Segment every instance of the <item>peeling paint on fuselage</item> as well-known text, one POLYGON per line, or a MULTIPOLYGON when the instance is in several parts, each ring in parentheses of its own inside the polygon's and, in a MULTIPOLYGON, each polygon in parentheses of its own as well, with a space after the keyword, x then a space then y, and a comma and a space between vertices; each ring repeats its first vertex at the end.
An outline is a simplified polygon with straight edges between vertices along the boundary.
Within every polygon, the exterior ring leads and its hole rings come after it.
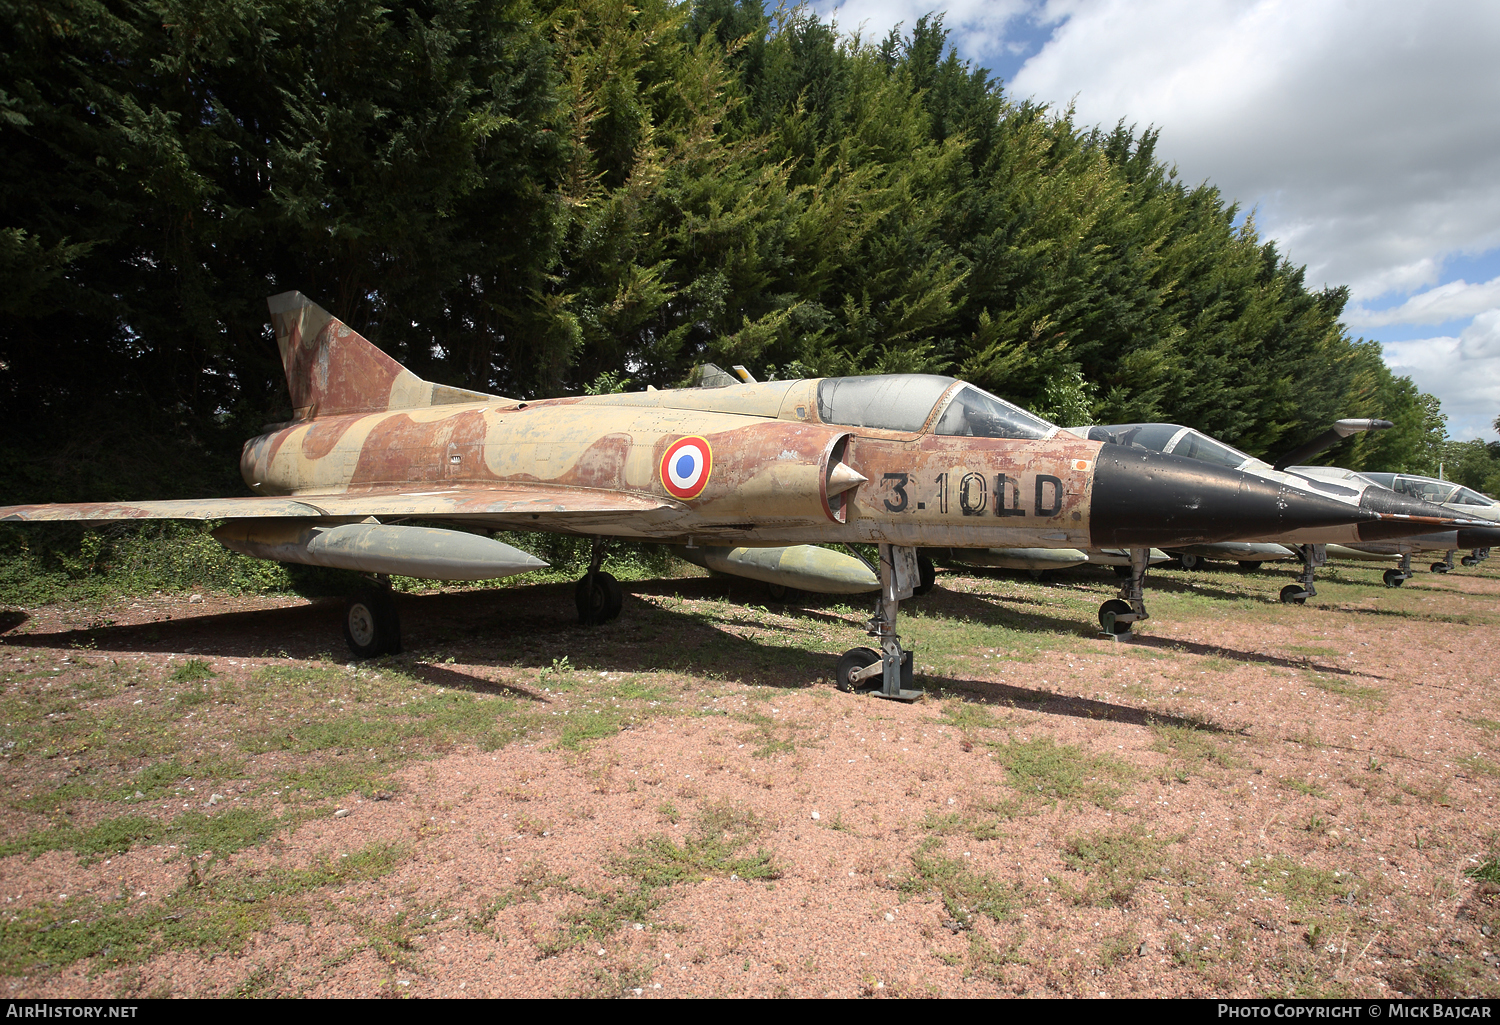
MULTIPOLYGON (((779 382, 770 386, 739 386, 731 404, 755 413, 708 408, 715 394, 658 392, 606 397, 616 402, 572 399, 451 405, 332 417, 291 424, 247 442, 241 466, 246 480, 261 494, 304 496, 338 494, 378 484, 467 486, 531 484, 672 499, 661 479, 663 455, 681 437, 703 437, 713 451, 709 482, 680 514, 641 516, 590 528, 622 536, 683 540, 693 537, 732 538, 743 544, 863 541, 959 547, 1027 546, 1078 547, 1089 544, 1090 471, 1101 444, 1062 434, 1043 440, 1002 440, 877 430, 819 423, 806 396, 816 382, 779 382), (848 520, 840 524, 829 512, 824 488, 838 441, 847 438, 841 461, 868 480, 846 494, 848 520), (800 419, 781 413, 795 400, 805 412, 800 419)), ((499 516, 493 525, 537 530, 541 525, 499 516)))

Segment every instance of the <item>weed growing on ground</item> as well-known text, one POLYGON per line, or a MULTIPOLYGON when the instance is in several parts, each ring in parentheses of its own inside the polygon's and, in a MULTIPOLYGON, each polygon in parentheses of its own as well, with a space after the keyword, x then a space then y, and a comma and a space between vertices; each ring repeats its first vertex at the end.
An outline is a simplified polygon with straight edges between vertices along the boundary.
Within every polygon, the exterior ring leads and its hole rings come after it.
POLYGON ((898 889, 904 897, 925 896, 933 893, 941 900, 949 918, 961 928, 971 928, 978 917, 986 917, 998 923, 1009 917, 1015 897, 1013 888, 986 873, 975 871, 961 859, 951 859, 935 853, 938 843, 937 839, 928 839, 911 855, 912 869, 898 882, 898 889))
POLYGON ((1123 790, 1116 784, 1135 778, 1135 771, 1126 764, 1108 756, 1093 756, 1072 745, 1058 744, 1048 737, 1026 741, 1010 740, 1002 744, 992 743, 998 760, 1008 771, 1011 785, 1024 795, 1056 800, 1085 800, 1111 809, 1123 790))
POLYGON ((1101 906, 1129 904, 1141 882, 1157 873, 1161 864, 1161 853, 1167 845, 1179 841, 1179 837, 1157 837, 1143 826, 1136 825, 1121 831, 1104 831, 1069 837, 1064 845, 1063 860, 1070 869, 1088 874, 1089 878, 1081 890, 1075 890, 1059 879, 1059 887, 1076 903, 1101 906))

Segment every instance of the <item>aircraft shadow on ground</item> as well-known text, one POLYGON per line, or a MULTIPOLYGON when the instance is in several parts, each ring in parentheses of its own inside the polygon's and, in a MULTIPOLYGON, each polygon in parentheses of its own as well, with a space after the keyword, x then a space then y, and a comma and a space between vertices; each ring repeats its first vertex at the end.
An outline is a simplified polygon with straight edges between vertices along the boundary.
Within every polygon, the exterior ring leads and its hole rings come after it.
MULTIPOLYGON (((442 669, 430 661, 454 655, 483 664, 546 669, 565 659, 571 667, 596 664, 631 672, 670 670, 699 672, 774 686, 803 687, 816 678, 832 679, 839 656, 748 639, 735 631, 751 627, 734 611, 764 596, 764 589, 716 577, 630 583, 630 595, 726 601, 728 609, 677 610, 655 603, 629 602, 620 620, 590 629, 577 625, 571 584, 556 584, 398 596, 407 654, 403 659, 417 675, 478 692, 499 692, 505 685, 442 669)), ((91 626, 49 633, 11 634, 0 643, 62 649, 168 652, 208 657, 348 660, 341 633, 342 601, 319 599, 297 607, 224 613, 130 625, 91 626)), ((1040 635, 1067 635, 1107 642, 1092 624, 1031 609, 1013 609, 1013 597, 938 589, 902 609, 1040 635)), ((780 608, 789 618, 836 625, 848 630, 847 649, 870 644, 861 627, 871 595, 817 596, 780 608)), ((1143 647, 1337 675, 1357 675, 1342 667, 1223 647, 1142 635, 1131 643, 1143 647)), ((8 631, 26 622, 25 613, 7 613, 8 631)))
MULTIPOLYGON (((485 679, 433 660, 450 656, 463 663, 554 671, 566 659, 568 669, 586 674, 604 665, 613 673, 676 671, 788 690, 830 685, 840 656, 783 646, 734 632, 750 624, 722 616, 628 600, 622 619, 598 628, 582 628, 575 621, 571 584, 398 596, 408 652, 378 662, 444 688, 548 701, 538 688, 485 679), (510 657, 493 649, 509 647, 510 657)), ((130 625, 105 625, 46 633, 14 634, 0 638, 4 645, 107 653, 133 651, 186 654, 206 658, 265 658, 345 660, 340 629, 342 602, 327 599, 289 608, 224 613, 130 625)), ((1211 723, 1109 702, 1062 696, 1047 690, 921 673, 920 682, 929 692, 959 695, 968 700, 1055 715, 1140 725, 1162 724, 1223 731, 1211 723)), ((642 594, 714 597, 727 591, 715 580, 643 586, 642 594)), ((978 613, 995 614, 993 606, 949 591, 943 596, 978 613)), ((797 609, 796 614, 850 626, 845 615, 797 609)), ((849 648, 866 640, 858 629, 850 631, 849 648)), ((8 629, 24 623, 24 613, 8 629)))

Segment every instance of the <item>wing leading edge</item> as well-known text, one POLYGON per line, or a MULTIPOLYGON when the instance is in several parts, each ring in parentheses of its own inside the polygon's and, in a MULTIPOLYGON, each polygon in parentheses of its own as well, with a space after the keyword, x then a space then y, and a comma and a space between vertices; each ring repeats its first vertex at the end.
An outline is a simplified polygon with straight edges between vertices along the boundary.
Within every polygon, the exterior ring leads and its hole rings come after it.
MULTIPOLYGON (((221 519, 389 517, 427 517, 484 520, 523 517, 617 517, 678 510, 679 506, 666 500, 618 492, 550 486, 519 486, 472 488, 414 488, 408 485, 362 488, 333 494, 100 503, 70 503, 0 507, 0 522, 74 521, 93 522, 140 519, 216 520, 221 519)), ((536 529, 547 529, 539 521, 536 529)))

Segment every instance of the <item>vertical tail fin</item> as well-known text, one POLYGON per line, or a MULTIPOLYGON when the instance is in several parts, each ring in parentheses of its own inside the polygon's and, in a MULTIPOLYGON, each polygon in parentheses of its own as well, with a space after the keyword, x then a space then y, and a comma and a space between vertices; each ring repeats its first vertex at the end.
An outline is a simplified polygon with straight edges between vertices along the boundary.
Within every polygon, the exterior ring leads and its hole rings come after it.
POLYGON ((423 407, 455 403, 485 401, 498 397, 426 382, 300 293, 293 290, 268 298, 273 327, 287 377, 295 419, 423 407))

